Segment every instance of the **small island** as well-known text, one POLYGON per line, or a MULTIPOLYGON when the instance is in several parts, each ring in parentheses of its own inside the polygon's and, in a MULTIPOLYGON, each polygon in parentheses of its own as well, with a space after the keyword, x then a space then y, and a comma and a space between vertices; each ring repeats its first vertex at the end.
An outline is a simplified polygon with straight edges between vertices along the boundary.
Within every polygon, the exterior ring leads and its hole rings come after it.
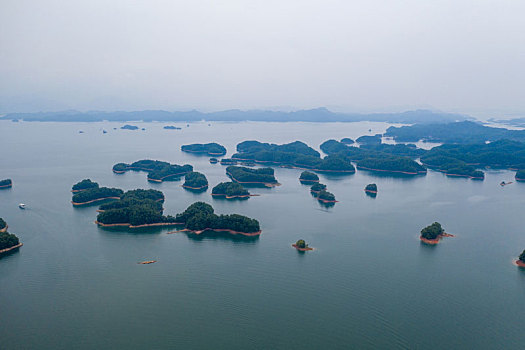
POLYGON ((248 190, 244 188, 241 184, 234 182, 221 182, 212 189, 212 196, 217 197, 224 197, 227 199, 248 199, 252 196, 248 190))
POLYGON ((274 169, 270 168, 264 168, 254 169, 245 167, 237 166, 228 166, 226 169, 226 174, 235 182, 246 185, 258 186, 260 185, 268 187, 272 187, 280 185, 275 178, 274 173, 274 169))
POLYGON ((365 192, 373 194, 377 194, 377 185, 375 184, 368 184, 365 188, 365 192))
POLYGON ((83 191, 89 189, 95 188, 99 188, 99 184, 90 180, 91 179, 85 179, 72 186, 72 188, 71 192, 75 193, 83 191))
POLYGON ((326 189, 327 186, 321 183, 314 183, 311 187, 310 189, 311 193, 317 196, 321 191, 326 189))
POLYGON ((335 199, 335 195, 323 189, 316 196, 318 201, 326 204, 339 202, 335 199))
POLYGON ((179 127, 168 125, 169 126, 164 126, 163 129, 170 130, 180 130, 183 128, 179 127))
POLYGON ((292 244, 292 248, 293 247, 299 251, 301 252, 310 251, 314 249, 310 247, 309 247, 303 239, 299 239, 295 244, 292 244))
POLYGON ((522 268, 525 268, 525 249, 519 256, 519 258, 515 261, 516 265, 522 268))
POLYGON ((0 189, 4 189, 11 188, 12 186, 12 180, 10 179, 3 179, 5 180, 0 180, 0 189))
POLYGON ((183 152, 195 153, 200 154, 206 154, 212 156, 221 156, 225 155, 227 151, 225 147, 217 143, 208 143, 206 144, 194 144, 184 145, 180 147, 183 152))
POLYGON ((368 135, 362 136, 356 139, 356 142, 360 144, 366 144, 370 145, 375 144, 381 144, 382 140, 382 136, 381 134, 377 134, 373 136, 368 135))
POLYGON ((422 229, 420 238, 421 242, 426 243, 424 244, 434 245, 438 244, 440 240, 444 237, 452 237, 454 236, 445 232, 440 223, 434 221, 434 223, 422 229))
POLYGON ((216 164, 218 163, 218 159, 213 157, 209 159, 210 164, 216 164))
POLYGON ((314 173, 307 171, 303 171, 301 174, 299 179, 301 183, 306 184, 319 182, 319 176, 314 173))
POLYGON ((356 142, 353 139, 349 138, 344 138, 339 141, 342 143, 348 145, 354 144, 356 142))
POLYGON ((81 191, 74 194, 71 203, 75 206, 81 206, 88 205, 99 202, 107 200, 118 200, 123 193, 122 189, 102 187, 98 187, 96 188, 92 188, 81 191))
POLYGON ((220 162, 221 165, 235 165, 237 164, 237 160, 229 158, 224 158, 226 159, 221 159, 220 162))
POLYGON ((164 201, 164 196, 162 192, 154 190, 147 190, 139 189, 137 190, 128 191, 122 195, 118 201, 110 203, 100 206, 98 215, 95 223, 102 227, 110 227, 141 228, 155 226, 170 226, 177 225, 174 216, 163 216, 162 202, 164 201))
POLYGON ((205 175, 199 172, 190 172, 185 175, 185 181, 182 187, 189 190, 199 192, 206 191, 208 187, 208 181, 205 175))
POLYGON ((525 170, 518 170, 515 176, 516 181, 525 182, 525 170))
POLYGON ((7 225, 5 221, 0 217, 0 254, 6 253, 10 251, 15 250, 22 246, 23 244, 19 242, 19 240, 17 236, 13 234, 7 233, 7 225), (3 229, 2 227, 3 224, 3 229))
POLYGON ((119 129, 128 130, 138 130, 139 128, 139 127, 132 125, 127 124, 123 126, 119 129))
POLYGON ((215 214, 212 206, 203 202, 196 202, 191 205, 182 213, 176 215, 176 222, 184 225, 184 229, 180 231, 193 233, 198 235, 204 232, 224 232, 236 235, 248 236, 249 237, 259 236, 261 232, 260 226, 258 221, 238 214, 222 215, 215 214))
POLYGON ((154 182, 173 181, 181 180, 180 178, 193 170, 192 166, 188 164, 182 165, 172 164, 163 161, 144 159, 146 160, 140 160, 130 164, 124 163, 118 163, 113 166, 112 171, 117 174, 122 174, 131 170, 140 171, 144 171, 148 173, 147 177, 148 181, 154 182))

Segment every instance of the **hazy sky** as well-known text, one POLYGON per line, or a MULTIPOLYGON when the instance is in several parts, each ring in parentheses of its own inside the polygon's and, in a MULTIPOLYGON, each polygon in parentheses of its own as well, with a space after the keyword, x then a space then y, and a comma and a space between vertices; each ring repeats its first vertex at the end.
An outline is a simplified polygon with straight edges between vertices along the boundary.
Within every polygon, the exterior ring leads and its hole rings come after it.
POLYGON ((106 0, 0 0, 0 112, 74 109, 85 110, 189 109, 214 110, 233 108, 309 108, 323 106, 344 111, 383 111, 425 107, 483 115, 525 115, 525 0, 355 0, 336 1, 280 0, 244 1, 106 0))

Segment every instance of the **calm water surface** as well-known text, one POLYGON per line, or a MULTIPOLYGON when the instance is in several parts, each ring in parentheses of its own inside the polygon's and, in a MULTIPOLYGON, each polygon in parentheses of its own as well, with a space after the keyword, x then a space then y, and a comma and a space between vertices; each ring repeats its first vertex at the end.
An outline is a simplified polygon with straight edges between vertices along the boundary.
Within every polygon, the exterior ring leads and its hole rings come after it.
POLYGON ((215 141, 226 146, 231 156, 238 142, 248 139, 279 143, 301 140, 316 148, 328 138, 356 137, 385 131, 387 123, 212 123, 181 124, 184 130, 163 130, 160 123, 136 123, 146 131, 113 130, 117 123, 16 123, 0 121, 0 178, 13 178, 14 188, 0 192, 0 214, 25 245, 18 252, 0 258, 0 349, 82 349, 105 348, 142 349, 326 349, 369 348, 471 349, 520 348, 524 343, 525 273, 512 265, 512 261, 525 247, 525 184, 517 183, 501 188, 499 181, 513 181, 514 173, 506 171, 489 171, 484 182, 447 178, 435 171, 416 178, 379 177, 361 171, 349 176, 320 176, 340 202, 330 209, 322 208, 298 180, 299 170, 276 168, 276 176, 282 187, 252 190, 262 195, 241 203, 211 199, 212 186, 227 179, 224 167, 208 163, 208 158, 181 153, 181 144, 215 141), (103 230, 94 225, 97 207, 72 208, 70 185, 88 177, 105 186, 127 189, 152 188, 165 192, 165 214, 176 214, 198 199, 212 204, 218 213, 238 213, 259 219, 264 233, 257 239, 245 240, 226 237, 196 237, 160 230, 132 233, 103 230), (145 173, 133 172, 118 176, 110 171, 114 163, 136 161, 144 157, 191 165, 209 178, 210 189, 204 194, 193 194, 180 187, 182 182, 147 183, 145 173), (417 238, 421 228, 435 221, 441 222, 448 232, 458 235, 435 247, 422 246, 417 238), (290 245, 301 237, 317 250, 300 255, 290 245), (380 190, 376 199, 367 197, 362 188, 374 181, 380 190), (137 261, 157 259, 156 265, 137 265, 137 261), (28 210, 17 209, 19 202, 27 203, 28 210))

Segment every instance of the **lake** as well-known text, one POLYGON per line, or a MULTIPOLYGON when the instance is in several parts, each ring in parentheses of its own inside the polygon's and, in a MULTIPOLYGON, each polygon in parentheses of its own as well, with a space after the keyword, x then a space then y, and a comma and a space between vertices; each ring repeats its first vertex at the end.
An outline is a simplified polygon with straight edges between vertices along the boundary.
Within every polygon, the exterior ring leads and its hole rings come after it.
POLYGON ((520 348, 525 340, 522 323, 525 306, 525 273, 511 263, 525 248, 525 182, 499 187, 500 181, 514 181, 514 171, 488 170, 484 182, 448 177, 435 171, 414 178, 381 176, 362 171, 347 176, 319 175, 340 203, 329 209, 322 207, 298 180, 301 170, 274 168, 280 187, 251 189, 260 196, 244 201, 213 200, 210 188, 227 179, 224 166, 210 164, 208 158, 180 152, 181 144, 213 142, 224 144, 230 157, 242 140, 282 143, 300 140, 317 149, 323 141, 383 132, 390 125, 383 123, 190 123, 173 123, 183 130, 163 130, 163 123, 131 123, 147 130, 130 131, 117 129, 124 123, 35 123, 0 121, 0 179, 13 178, 13 189, 0 191, 0 215, 25 245, 18 251, 0 258, 0 349, 91 349, 95 348, 152 349, 170 348, 185 349, 460 349, 520 348), (94 223, 97 206, 72 208, 70 186, 86 177, 104 186, 128 189, 145 188, 159 189, 166 195, 165 214, 175 215, 197 200, 208 202, 221 214, 237 213, 258 219, 263 232, 258 239, 168 234, 171 229, 155 229, 132 233, 98 228, 94 223), (181 182, 148 183, 144 172, 112 173, 111 168, 116 162, 131 162, 146 158, 190 165, 207 176, 210 186, 206 193, 195 194, 182 189, 181 182), (419 230, 437 220, 456 238, 445 238, 437 247, 420 244, 419 230), (290 245, 302 237, 316 250, 300 254, 290 245), (377 183, 379 192, 376 198, 367 197, 363 189, 369 183, 377 183), (142 260, 159 260, 153 265, 138 265, 142 260), (27 204, 27 210, 17 208, 20 202, 27 204))

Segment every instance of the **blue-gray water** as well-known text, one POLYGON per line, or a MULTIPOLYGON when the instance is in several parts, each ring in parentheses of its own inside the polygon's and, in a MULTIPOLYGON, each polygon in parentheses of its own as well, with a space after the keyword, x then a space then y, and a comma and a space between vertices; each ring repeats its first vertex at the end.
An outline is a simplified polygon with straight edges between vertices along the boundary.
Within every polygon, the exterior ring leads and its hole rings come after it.
POLYGON ((521 348, 524 341, 525 273, 511 263, 525 247, 525 183, 499 187, 501 180, 514 181, 510 171, 489 171, 484 182, 449 178, 435 172, 416 178, 379 177, 360 171, 348 177, 320 176, 340 202, 332 208, 324 210, 298 181, 299 170, 276 168, 276 176, 282 187, 251 190, 262 195, 240 203, 211 199, 210 190, 216 183, 227 180, 224 167, 208 163, 208 158, 181 153, 181 144, 215 141, 225 145, 231 156, 237 143, 246 139, 282 143, 301 139, 316 148, 328 138, 354 137, 383 131, 388 125, 379 123, 214 123, 182 124, 184 130, 163 130, 159 123, 136 123, 147 131, 112 130, 118 123, 14 123, 0 121, 0 178, 13 178, 14 188, 0 192, 0 214, 25 245, 17 252, 0 259, 0 349, 161 349, 322 349, 373 348, 470 349, 521 348), (263 232, 258 240, 237 240, 226 238, 192 238, 185 234, 166 234, 167 230, 131 234, 103 230, 94 225, 97 207, 75 209, 70 205, 72 183, 88 177, 105 186, 127 189, 152 188, 162 190, 166 196, 165 213, 176 214, 198 199, 208 202, 220 213, 238 213, 259 219, 263 232), (210 191, 194 195, 180 187, 181 182, 147 183, 145 173, 130 172, 119 176, 110 172, 113 163, 134 161, 147 158, 190 164, 209 177, 210 191), (446 238, 436 247, 421 246, 417 236, 421 228, 437 220, 456 238, 446 238), (289 245, 302 237, 317 250, 301 255, 289 245), (368 198, 362 189, 371 182, 378 183, 379 193, 376 199, 368 198), (137 265, 138 261, 156 259, 156 265, 137 265), (19 202, 27 203, 28 210, 17 209, 19 202))

